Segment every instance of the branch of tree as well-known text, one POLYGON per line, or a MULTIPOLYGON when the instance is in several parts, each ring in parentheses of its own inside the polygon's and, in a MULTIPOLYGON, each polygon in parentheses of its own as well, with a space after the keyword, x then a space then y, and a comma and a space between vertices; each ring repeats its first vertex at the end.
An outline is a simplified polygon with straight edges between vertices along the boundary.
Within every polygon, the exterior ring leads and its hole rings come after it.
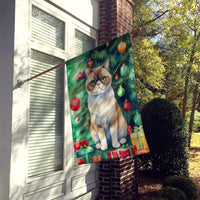
POLYGON ((166 10, 166 11, 162 13, 162 14, 151 20, 147 22, 140 26, 141 27, 145 26, 155 21, 164 15, 171 10, 166 10))

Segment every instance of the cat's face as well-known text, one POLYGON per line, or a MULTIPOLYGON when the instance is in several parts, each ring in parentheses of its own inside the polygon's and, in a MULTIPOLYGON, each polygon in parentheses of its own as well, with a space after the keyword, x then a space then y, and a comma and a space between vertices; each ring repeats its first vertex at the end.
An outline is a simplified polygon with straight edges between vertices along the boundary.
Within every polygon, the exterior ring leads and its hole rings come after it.
POLYGON ((110 73, 109 72, 109 59, 107 59, 102 66, 100 66, 94 69, 85 68, 86 80, 86 89, 88 93, 88 94, 93 95, 97 95, 105 92, 110 88, 112 80, 112 77, 110 73))

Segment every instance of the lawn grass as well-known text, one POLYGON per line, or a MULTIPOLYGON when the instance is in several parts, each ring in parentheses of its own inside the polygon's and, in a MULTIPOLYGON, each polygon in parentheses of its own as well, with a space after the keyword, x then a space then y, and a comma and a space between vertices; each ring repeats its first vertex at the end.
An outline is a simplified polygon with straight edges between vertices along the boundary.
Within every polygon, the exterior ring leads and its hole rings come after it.
POLYGON ((193 172, 195 171, 199 173, 200 175, 200 133, 193 133, 191 143, 190 155, 189 166, 189 171, 193 171, 193 172))
POLYGON ((191 147, 189 153, 189 170, 190 176, 197 185, 200 191, 200 133, 193 133, 191 141, 191 147))
POLYGON ((199 147, 200 149, 200 132, 198 133, 193 133, 192 136, 191 143, 191 147, 199 147))

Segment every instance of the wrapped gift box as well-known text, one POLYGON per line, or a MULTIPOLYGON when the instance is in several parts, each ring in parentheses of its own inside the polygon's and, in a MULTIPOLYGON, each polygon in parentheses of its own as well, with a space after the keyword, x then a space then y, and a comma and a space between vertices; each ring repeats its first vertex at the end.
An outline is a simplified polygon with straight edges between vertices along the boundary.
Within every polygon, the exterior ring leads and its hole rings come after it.
POLYGON ((81 140, 77 140, 75 144, 74 142, 74 146, 75 152, 80 149, 81 146, 85 146, 85 144, 88 148, 89 144, 88 140, 83 140, 79 139, 81 140))
POLYGON ((130 146, 126 145, 128 146, 125 146, 121 148, 116 149, 108 152, 107 155, 108 153, 108 157, 109 159, 116 158, 131 156, 136 155, 135 153, 136 151, 137 150, 135 145, 130 146))
POLYGON ((135 155, 138 155, 148 153, 150 152, 147 142, 145 137, 144 132, 137 132, 139 133, 134 133, 130 135, 132 143, 132 144, 136 145, 137 151, 136 150, 135 155))
POLYGON ((134 145, 130 146, 130 147, 132 151, 132 154, 135 155, 136 155, 137 148, 136 145, 134 145))
POLYGON ((85 164, 85 160, 82 158, 77 158, 77 161, 78 165, 85 164))
POLYGON ((97 155, 92 157, 92 162, 95 163, 101 161, 102 157, 101 159, 101 155, 97 155))
POLYGON ((135 155, 138 155, 148 153, 149 151, 147 153, 146 149, 139 149, 141 150, 137 150, 135 153, 135 155))
POLYGON ((79 158, 81 157, 82 158, 85 160, 85 163, 90 163, 92 162, 92 158, 94 155, 94 151, 92 147, 84 145, 84 148, 82 145, 79 150, 76 151, 76 157, 79 158))
POLYGON ((89 144, 88 140, 81 140, 81 146, 85 146, 85 144, 88 148, 89 144))

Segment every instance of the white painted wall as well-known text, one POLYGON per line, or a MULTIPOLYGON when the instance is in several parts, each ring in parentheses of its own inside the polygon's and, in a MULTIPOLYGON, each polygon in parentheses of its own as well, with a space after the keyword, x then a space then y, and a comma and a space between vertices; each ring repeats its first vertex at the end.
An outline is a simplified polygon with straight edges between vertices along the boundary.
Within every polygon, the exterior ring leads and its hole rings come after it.
POLYGON ((98 20, 99 22, 98 16, 99 18, 99 0, 64 0, 66 1, 60 0, 52 0, 50 1, 58 5, 70 13, 86 23, 96 29, 98 29, 99 25, 98 20))
POLYGON ((1 0, 0 7, 0 200, 8 200, 9 192, 9 188, 10 166, 10 151, 11 141, 12 119, 12 106, 13 76, 13 70, 14 48, 14 18, 15 0, 6 1, 8 0, 1 0))

